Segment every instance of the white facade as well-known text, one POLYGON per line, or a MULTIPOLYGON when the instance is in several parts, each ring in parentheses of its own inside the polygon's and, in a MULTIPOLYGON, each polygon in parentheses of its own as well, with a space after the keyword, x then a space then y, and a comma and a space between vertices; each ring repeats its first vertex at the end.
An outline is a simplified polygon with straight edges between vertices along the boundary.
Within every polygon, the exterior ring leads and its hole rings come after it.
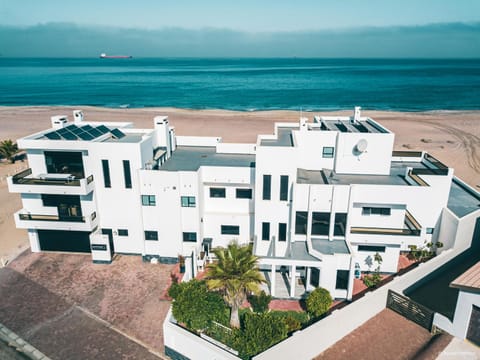
POLYGON ((64 116, 52 117, 52 128, 18 140, 19 147, 26 150, 30 166, 29 170, 9 178, 9 191, 21 193, 24 208, 15 215, 17 227, 28 229, 32 251, 70 251, 91 252, 94 262, 110 262, 114 253, 136 254, 166 262, 177 262, 178 256, 207 255, 212 247, 225 246, 233 240, 243 244, 251 243, 268 280, 271 294, 280 297, 298 297, 317 286, 326 287, 335 298, 352 298, 354 270, 370 271, 379 266, 373 260, 377 252, 382 258, 380 272, 396 273, 399 254, 414 245, 419 247, 441 238, 442 216, 450 207, 461 211, 449 195, 452 187, 461 192, 465 185, 452 177, 454 172, 427 154, 415 152, 392 153, 395 135, 371 119, 362 117, 357 110, 354 117, 315 117, 311 124, 304 117, 297 123, 276 123, 274 135, 260 135, 256 144, 225 144, 215 137, 177 137, 166 116, 155 116, 153 129, 135 129, 128 123, 92 123, 84 121, 77 110, 73 124, 64 116), (286 294, 275 292, 283 277, 289 285, 286 294))

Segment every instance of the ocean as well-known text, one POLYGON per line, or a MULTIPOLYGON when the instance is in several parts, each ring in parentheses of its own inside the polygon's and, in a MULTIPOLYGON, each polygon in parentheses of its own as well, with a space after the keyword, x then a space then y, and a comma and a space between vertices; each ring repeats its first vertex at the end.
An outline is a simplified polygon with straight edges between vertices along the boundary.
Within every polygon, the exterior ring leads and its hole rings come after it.
POLYGON ((196 109, 225 109, 246 111, 279 109, 328 110, 350 109, 355 105, 374 110, 424 111, 435 110, 463 110, 480 109, 480 59, 471 60, 309 59, 185 59, 163 58, 101 59, 0 58, 0 105, 7 106, 36 105, 85 105, 134 108, 160 106, 196 109))

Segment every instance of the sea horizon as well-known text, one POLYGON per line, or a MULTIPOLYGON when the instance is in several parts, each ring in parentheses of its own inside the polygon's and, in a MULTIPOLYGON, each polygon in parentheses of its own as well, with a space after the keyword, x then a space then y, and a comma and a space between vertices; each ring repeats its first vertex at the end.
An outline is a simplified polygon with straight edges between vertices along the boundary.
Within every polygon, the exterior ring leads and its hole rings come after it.
MULTIPOLYGON (((196 110, 211 109, 246 111, 292 110, 297 111, 336 111, 350 109, 357 104, 367 110, 416 112, 433 111, 460 111, 479 110, 480 104, 480 59, 360 58, 240 58, 236 57, 228 58, 160 58, 100 59, 99 55, 93 58, 12 58, 0 57, 0 90, 3 94, 0 106, 100 106, 110 108, 136 108, 167 107, 196 110)), ((132 55, 118 53, 111 55, 132 55)))

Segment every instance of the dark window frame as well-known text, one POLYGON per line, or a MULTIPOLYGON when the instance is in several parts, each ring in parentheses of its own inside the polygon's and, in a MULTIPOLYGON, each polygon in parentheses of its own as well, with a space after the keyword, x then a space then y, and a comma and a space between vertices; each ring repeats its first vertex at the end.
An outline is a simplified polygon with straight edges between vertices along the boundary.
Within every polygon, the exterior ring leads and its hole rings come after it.
POLYGON ((336 285, 335 289, 342 290, 348 290, 348 287, 350 272, 349 270, 337 270, 336 277, 336 285))
POLYGON ((101 162, 102 162, 102 166, 104 182, 104 187, 107 188, 111 188, 111 178, 110 173, 109 160, 105 159, 102 159, 101 162))
POLYGON ((182 232, 182 238, 183 242, 197 242, 197 233, 195 232, 182 232))
POLYGON ((345 236, 346 230, 346 226, 348 217, 348 213, 335 213, 334 222, 334 236, 345 236))
POLYGON ((209 191, 210 195, 210 198, 226 198, 226 188, 222 187, 210 187, 209 191))
POLYGON ((186 207, 195 208, 196 206, 196 200, 195 196, 181 196, 181 207, 186 207))
POLYGON ((327 236, 329 235, 330 225, 330 216, 331 214, 327 212, 314 212, 313 211, 312 216, 311 235, 323 236, 327 236))
POLYGON ((130 161, 128 160, 123 160, 123 166, 124 176, 125 188, 130 189, 132 188, 132 181, 131 174, 130 161))
POLYGON ((270 239, 270 223, 268 222, 262 222, 262 240, 269 241, 270 239))
POLYGON ((426 230, 426 234, 433 234, 435 230, 435 228, 433 228, 427 227, 426 230))
POLYGON ((119 229, 117 230, 118 236, 128 236, 128 229, 119 229))
POLYGON ((271 175, 265 174, 263 176, 263 186, 262 199, 265 200, 271 200, 271 175))
POLYGON ((288 187, 289 183, 289 176, 287 175, 281 175, 280 178, 280 201, 288 201, 288 195, 289 191, 288 187))
POLYGON ((295 234, 298 235, 306 235, 307 233, 308 219, 308 212, 306 211, 296 211, 295 216, 295 234), (299 220, 300 218, 304 219, 306 223, 299 224, 299 220), (299 227, 302 226, 302 228, 299 227))
POLYGON ((141 198, 142 206, 156 206, 156 199, 155 195, 141 195, 141 198))
POLYGON ((236 188, 236 198, 239 199, 252 199, 252 193, 253 193, 252 189, 248 188, 236 188))
POLYGON ((149 230, 145 230, 144 232, 145 240, 148 241, 158 241, 158 231, 149 230))
POLYGON ((334 158, 335 148, 333 147, 323 147, 322 150, 322 157, 325 158, 334 158))
POLYGON ((278 240, 282 242, 285 242, 287 239, 287 224, 285 223, 279 223, 278 226, 278 240))
POLYGON ((358 245, 357 251, 368 252, 373 252, 384 253, 386 250, 386 246, 372 245, 358 245))
POLYGON ((391 208, 387 207, 362 207, 362 215, 366 216, 375 215, 386 216, 390 216, 391 214, 391 208))
POLYGON ((221 234, 224 235, 240 235, 240 226, 236 225, 221 225, 221 234))

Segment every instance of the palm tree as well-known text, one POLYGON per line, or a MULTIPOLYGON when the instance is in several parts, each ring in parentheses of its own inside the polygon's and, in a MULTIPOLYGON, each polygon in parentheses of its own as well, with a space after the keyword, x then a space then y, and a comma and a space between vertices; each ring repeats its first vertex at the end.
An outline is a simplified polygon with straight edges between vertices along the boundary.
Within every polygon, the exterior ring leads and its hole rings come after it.
POLYGON ((18 147, 16 143, 9 139, 10 140, 4 140, 0 142, 0 154, 7 159, 12 163, 16 162, 15 161, 15 156, 18 151, 18 147))
POLYGON ((252 246, 248 245, 240 246, 237 242, 232 242, 225 248, 217 248, 213 250, 218 259, 218 261, 207 266, 207 273, 205 278, 210 289, 219 290, 223 293, 224 299, 231 309, 230 324, 232 328, 240 328, 239 313, 239 308, 246 298, 248 292, 258 293, 259 289, 259 285, 265 281, 257 266, 257 262, 258 258, 252 254, 252 246))

